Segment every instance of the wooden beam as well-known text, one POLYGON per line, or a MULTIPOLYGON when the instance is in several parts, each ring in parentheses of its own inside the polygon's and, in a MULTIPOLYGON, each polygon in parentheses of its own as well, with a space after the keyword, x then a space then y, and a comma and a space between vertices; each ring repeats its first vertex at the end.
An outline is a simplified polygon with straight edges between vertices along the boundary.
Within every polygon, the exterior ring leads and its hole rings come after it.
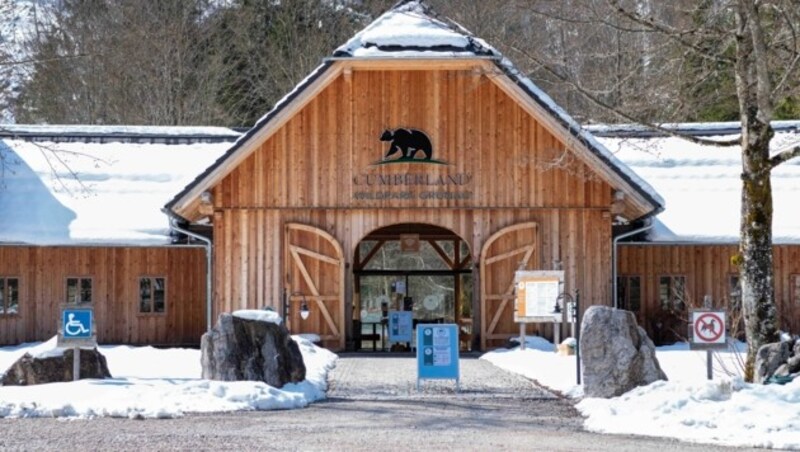
POLYGON ((446 263, 450 269, 455 269, 453 260, 449 258, 446 253, 436 242, 432 240, 427 241, 442 259, 446 263))
POLYGON ((369 262, 386 242, 385 240, 380 240, 370 251, 364 259, 364 260, 358 263, 358 268, 355 270, 362 270, 369 262))
POLYGON ((327 263, 338 266, 340 262, 339 260, 320 253, 318 253, 296 245, 290 245, 291 248, 299 254, 302 254, 327 263))
POLYGON ((485 262, 486 265, 490 265, 496 262, 507 259, 516 255, 526 253, 535 247, 532 245, 528 245, 523 247, 512 250, 486 259, 485 262))
POLYGON ((414 71, 418 70, 423 71, 448 70, 471 70, 480 69, 487 59, 477 58, 449 58, 445 59, 435 58, 419 58, 415 59, 407 58, 391 58, 347 58, 336 61, 345 67, 353 70, 366 71, 384 71, 391 70, 414 71))

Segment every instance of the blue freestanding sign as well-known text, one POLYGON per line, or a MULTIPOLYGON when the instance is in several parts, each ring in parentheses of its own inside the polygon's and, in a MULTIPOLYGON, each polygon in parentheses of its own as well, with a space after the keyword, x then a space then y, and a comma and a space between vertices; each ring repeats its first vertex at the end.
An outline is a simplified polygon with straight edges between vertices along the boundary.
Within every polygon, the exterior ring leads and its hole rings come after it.
POLYGON ((460 380, 458 337, 458 327, 454 324, 418 324, 417 329, 417 367, 418 371, 417 388, 419 390, 421 379, 455 379, 457 389, 459 388, 460 380))
POLYGON ((92 338, 93 320, 92 309, 64 309, 62 312, 62 324, 63 338, 66 340, 75 339, 79 339, 83 340, 92 338))

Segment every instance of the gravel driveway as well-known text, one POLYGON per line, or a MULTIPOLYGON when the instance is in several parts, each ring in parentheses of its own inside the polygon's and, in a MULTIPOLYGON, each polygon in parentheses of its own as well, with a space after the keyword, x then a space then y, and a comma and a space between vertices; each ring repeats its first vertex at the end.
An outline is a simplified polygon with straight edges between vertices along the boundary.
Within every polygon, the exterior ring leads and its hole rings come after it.
POLYGON ((188 415, 180 419, 157 420, 99 419, 92 420, 0 419, 0 450, 114 450, 236 450, 405 451, 413 450, 526 451, 655 451, 676 450, 713 451, 730 449, 687 444, 665 439, 593 434, 581 431, 582 420, 570 402, 521 377, 504 372, 485 361, 467 357, 461 360, 462 390, 456 394, 454 381, 425 381, 421 391, 416 390, 415 361, 410 357, 344 355, 331 375, 329 399, 302 410, 188 415))

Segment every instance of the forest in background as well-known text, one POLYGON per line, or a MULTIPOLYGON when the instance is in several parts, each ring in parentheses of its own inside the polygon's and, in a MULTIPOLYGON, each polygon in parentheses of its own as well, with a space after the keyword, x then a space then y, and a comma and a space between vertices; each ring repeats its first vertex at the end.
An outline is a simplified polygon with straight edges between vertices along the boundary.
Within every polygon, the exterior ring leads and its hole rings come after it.
MULTIPOLYGON (((291 0, 285 1, 243 0, 29 0, 34 11, 21 43, 25 63, 18 53, 0 53, 0 68, 24 63, 27 74, 16 88, 11 106, 16 123, 250 126, 337 47, 391 6, 396 0, 291 0)), ((500 50, 580 122, 630 122, 629 118, 651 122, 732 121, 740 119, 732 63, 724 57, 735 52, 735 43, 725 22, 734 18, 714 10, 725 7, 727 0, 622 1, 592 0, 428 0, 434 11, 459 23, 500 50), (686 32, 671 36, 633 22, 613 6, 619 3, 654 21, 686 32), (687 43, 703 52, 687 51, 687 43), (711 52, 721 58, 703 57, 711 52)), ((794 88, 782 94, 775 106, 774 119, 800 119, 800 93, 794 88)), ((789 86, 800 87, 800 69, 788 74, 773 73, 775 79, 791 78, 789 86)), ((796 18, 775 17, 793 33, 800 30, 796 18)))

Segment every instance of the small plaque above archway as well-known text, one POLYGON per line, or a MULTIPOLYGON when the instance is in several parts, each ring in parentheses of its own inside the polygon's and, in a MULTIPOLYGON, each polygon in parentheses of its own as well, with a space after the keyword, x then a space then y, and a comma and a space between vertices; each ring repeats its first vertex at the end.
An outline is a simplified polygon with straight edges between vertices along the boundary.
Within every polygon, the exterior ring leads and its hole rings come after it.
POLYGON ((418 253, 420 250, 420 245, 419 234, 400 234, 400 251, 403 253, 418 253))

